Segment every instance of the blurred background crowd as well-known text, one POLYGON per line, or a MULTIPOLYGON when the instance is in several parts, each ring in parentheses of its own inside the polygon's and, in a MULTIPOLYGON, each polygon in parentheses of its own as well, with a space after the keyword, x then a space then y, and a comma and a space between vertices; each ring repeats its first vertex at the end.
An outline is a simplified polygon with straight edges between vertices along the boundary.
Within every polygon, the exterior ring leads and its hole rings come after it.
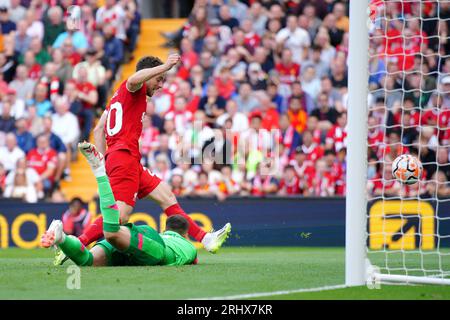
MULTIPOLYGON (((195 0, 189 7, 187 21, 178 31, 163 34, 168 42, 164 45, 180 51, 181 65, 167 74, 165 85, 148 103, 150 113, 143 121, 144 127, 140 143, 143 164, 172 186, 175 195, 226 198, 230 196, 345 196, 348 79, 347 74, 349 29, 348 1, 324 0, 247 0, 195 0)), ((100 7, 96 1, 29 1, 0 1, 0 24, 2 33, 0 59, 0 187, 4 197, 24 198, 31 202, 44 198, 55 201, 63 197, 58 186, 61 179, 71 180, 70 162, 76 155, 74 147, 78 141, 89 138, 95 119, 103 111, 120 65, 132 57, 139 33, 139 3, 132 0, 108 0, 100 7), (82 5, 82 28, 76 32, 65 29, 66 9, 73 4, 82 5)), ((373 196, 407 195, 449 196, 450 88, 450 62, 446 57, 450 52, 450 43, 448 38, 450 5, 433 1, 385 4, 381 1, 372 1, 373 23, 371 33, 369 115, 369 149, 368 191, 373 196), (424 163, 424 180, 432 180, 410 187, 402 186, 392 179, 390 162, 405 151, 417 155, 424 163)))
POLYGON ((45 199, 57 201, 64 198, 59 187, 61 179, 71 180, 70 163, 76 156, 76 143, 81 140, 88 140, 95 120, 104 107, 120 66, 131 58, 139 35, 140 15, 134 0, 106 0, 100 7, 96 1, 50 0, 1 0, 0 8, 0 190, 5 198, 20 198, 30 202, 45 199), (68 28, 66 23, 73 4, 81 7, 81 20, 75 29, 68 28))

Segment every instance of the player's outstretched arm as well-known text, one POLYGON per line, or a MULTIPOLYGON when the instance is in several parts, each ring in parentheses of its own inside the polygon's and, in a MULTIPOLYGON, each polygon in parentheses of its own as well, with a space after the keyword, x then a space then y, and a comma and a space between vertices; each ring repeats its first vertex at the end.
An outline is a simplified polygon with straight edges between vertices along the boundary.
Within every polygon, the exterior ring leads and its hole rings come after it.
POLYGON ((107 111, 104 111, 95 128, 94 129, 94 142, 97 149, 100 153, 105 154, 106 152, 106 141, 105 137, 104 128, 107 118, 107 111))
POLYGON ((153 68, 148 68, 140 70, 135 73, 129 77, 126 84, 127 88, 130 92, 134 92, 141 88, 142 84, 147 81, 164 73, 168 71, 180 61, 180 57, 179 54, 170 54, 167 60, 164 64, 157 66, 153 68))

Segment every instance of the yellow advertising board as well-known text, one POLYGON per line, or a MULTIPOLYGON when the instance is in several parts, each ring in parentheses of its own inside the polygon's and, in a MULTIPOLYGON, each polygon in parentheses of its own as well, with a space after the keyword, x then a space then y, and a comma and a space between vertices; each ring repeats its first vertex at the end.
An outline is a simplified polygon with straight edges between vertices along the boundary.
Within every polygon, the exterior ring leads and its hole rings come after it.
POLYGON ((369 248, 373 250, 389 249, 392 250, 413 250, 418 249, 427 250, 431 250, 435 248, 435 213, 434 209, 430 203, 421 201, 386 201, 382 200, 374 203, 369 210, 369 248))

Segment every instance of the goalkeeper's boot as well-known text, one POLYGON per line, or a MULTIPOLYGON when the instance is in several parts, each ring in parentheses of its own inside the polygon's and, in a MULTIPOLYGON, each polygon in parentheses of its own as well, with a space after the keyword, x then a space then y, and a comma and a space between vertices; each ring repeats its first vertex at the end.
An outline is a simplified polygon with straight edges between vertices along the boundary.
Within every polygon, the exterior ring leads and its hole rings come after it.
POLYGON ((232 224, 228 223, 226 225, 219 230, 215 231, 214 230, 204 236, 202 243, 205 249, 211 253, 215 254, 221 247, 226 240, 228 238, 231 231, 231 225, 232 224))
POLYGON ((58 244, 64 241, 64 239, 65 235, 63 231, 63 225, 61 220, 53 220, 46 232, 42 235, 40 245, 45 248, 49 248, 58 244))
POLYGON ((78 148, 83 156, 85 157, 89 164, 91 168, 94 172, 98 169, 105 166, 104 158, 103 154, 98 151, 95 145, 85 141, 78 144, 78 148))
POLYGON ((56 247, 54 260, 53 263, 55 266, 62 265, 68 260, 69 260, 69 257, 65 255, 63 251, 60 249, 56 247))

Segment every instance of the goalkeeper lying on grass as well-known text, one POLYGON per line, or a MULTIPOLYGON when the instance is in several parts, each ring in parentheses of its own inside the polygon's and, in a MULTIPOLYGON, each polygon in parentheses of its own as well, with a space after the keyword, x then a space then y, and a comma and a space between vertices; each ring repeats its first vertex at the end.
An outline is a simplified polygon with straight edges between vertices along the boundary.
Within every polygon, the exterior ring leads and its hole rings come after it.
POLYGON ((130 223, 119 227, 118 232, 110 232, 110 237, 106 240, 100 241, 89 251, 84 246, 76 237, 64 234, 61 220, 54 220, 47 231, 43 235, 41 241, 42 246, 48 248, 54 245, 58 246, 75 264, 82 266, 142 266, 165 265, 179 265, 192 264, 196 258, 197 252, 194 246, 187 240, 188 222, 182 215, 175 215, 168 218, 166 224, 166 231, 160 235, 152 228, 146 225, 137 226, 130 223))
POLYGON ((41 245, 47 248, 56 245, 73 261, 78 265, 84 266, 151 265, 181 265, 194 263, 197 255, 196 248, 187 240, 187 234, 189 227, 188 221, 181 215, 175 215, 168 218, 166 222, 166 231, 161 235, 155 230, 147 225, 139 226, 129 223, 121 226, 119 221, 120 217, 118 208, 105 171, 104 160, 103 156, 87 142, 83 142, 79 146, 81 152, 85 156, 94 172, 98 185, 101 212, 103 216, 103 228, 105 240, 101 241, 89 251, 85 249, 84 245, 75 237, 64 234, 61 220, 54 220, 41 239, 41 245))

